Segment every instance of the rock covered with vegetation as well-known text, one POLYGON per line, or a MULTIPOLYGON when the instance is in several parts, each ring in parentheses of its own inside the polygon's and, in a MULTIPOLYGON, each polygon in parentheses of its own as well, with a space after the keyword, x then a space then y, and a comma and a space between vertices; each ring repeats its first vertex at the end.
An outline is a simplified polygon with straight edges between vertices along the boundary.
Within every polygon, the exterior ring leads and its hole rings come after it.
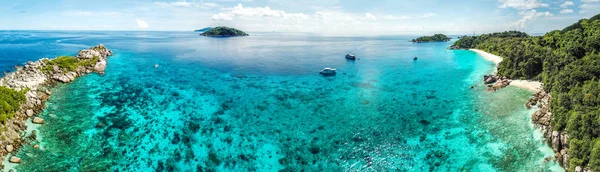
POLYGON ((556 158, 561 165, 570 171, 580 170, 585 171, 600 171, 600 14, 588 19, 583 19, 565 29, 552 31, 542 36, 529 36, 521 32, 508 32, 469 37, 465 37, 454 44, 453 48, 465 49, 476 48, 504 57, 503 61, 499 64, 498 75, 519 79, 530 79, 544 82, 544 92, 537 94, 531 102, 544 105, 533 116, 534 122, 542 126, 546 130, 545 135, 549 143, 557 153, 556 158))
POLYGON ((219 26, 221 27, 216 27, 209 30, 205 32, 200 34, 201 36, 214 37, 234 37, 245 36, 249 36, 248 34, 240 30, 233 28, 226 27, 224 26, 219 26))
POLYGON ((26 101, 25 92, 28 90, 18 91, 5 87, 1 86, 3 87, 0 87, 0 122, 5 123, 7 119, 14 117, 15 113, 20 109, 21 104, 25 102, 26 101))
MULTIPOLYGON (((107 57, 112 55, 112 52, 107 49, 104 45, 99 45, 86 50, 82 50, 75 56, 62 56, 52 59, 44 58, 34 62, 29 62, 22 67, 17 67, 15 71, 7 74, 2 78, 0 78, 0 126, 0 147, 5 148, 0 150, 0 154, 3 158, 10 152, 21 147, 28 141, 35 140, 35 132, 28 136, 19 134, 26 129, 25 122, 28 119, 33 117, 38 113, 42 112, 45 107, 45 103, 51 94, 48 88, 59 82, 70 82, 79 77, 92 72, 103 73, 106 67, 106 63, 107 57)), ((42 118, 36 118, 33 122, 39 124, 44 123, 42 118)))
POLYGON ((416 43, 433 42, 446 42, 451 40, 451 38, 446 36, 447 35, 441 34, 435 34, 432 36, 423 36, 412 40, 410 41, 416 43))

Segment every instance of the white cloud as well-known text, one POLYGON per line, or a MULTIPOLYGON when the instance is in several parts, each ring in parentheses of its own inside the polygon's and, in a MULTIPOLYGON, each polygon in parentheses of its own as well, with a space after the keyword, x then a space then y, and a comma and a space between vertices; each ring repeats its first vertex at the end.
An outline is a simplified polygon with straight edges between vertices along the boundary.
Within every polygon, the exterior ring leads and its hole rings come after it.
POLYGON ((365 13, 365 17, 369 20, 377 20, 377 19, 373 14, 369 13, 365 13))
POLYGON ((145 21, 144 20, 136 19, 136 22, 139 28, 144 29, 145 29, 149 28, 149 24, 145 21))
POLYGON ((600 0, 581 0, 581 2, 588 3, 596 2, 600 2, 600 0))
POLYGON ((199 2, 201 3, 183 1, 180 1, 176 2, 154 2, 155 5, 166 7, 196 7, 200 8, 207 9, 218 7, 221 5, 217 5, 219 4, 209 2, 203 3, 205 2, 199 2))
POLYGON ((573 13, 574 11, 570 9, 564 9, 560 11, 560 14, 564 14, 573 13))
POLYGON ((523 11, 519 12, 519 16, 520 15, 523 17, 519 20, 514 22, 509 23, 514 27, 521 28, 521 29, 525 28, 527 23, 531 21, 535 20, 540 17, 546 17, 553 16, 553 14, 549 12, 538 12, 535 10, 530 10, 528 11, 523 11))
POLYGON ((524 10, 533 9, 541 7, 547 7, 550 5, 543 3, 537 1, 539 0, 497 0, 502 4, 498 7, 503 8, 512 8, 520 10, 524 10))
POLYGON ((62 15, 68 16, 85 17, 115 17, 123 15, 122 13, 118 12, 107 12, 89 11, 65 11, 61 13, 63 14, 62 15))
MULTIPOLYGON (((579 6, 580 10, 579 12, 580 14, 595 13, 600 12, 600 4, 594 3, 585 3, 579 6)), ((600 2, 600 0, 586 0, 589 2, 600 2)))
POLYGON ((277 10, 273 10, 268 7, 255 7, 257 8, 249 7, 244 7, 240 4, 232 8, 224 9, 229 12, 224 12, 213 15, 213 20, 232 20, 237 17, 257 17, 278 18, 289 19, 293 20, 302 19, 307 19, 308 15, 301 13, 286 13, 285 11, 277 10))
POLYGON ((418 19, 430 18, 438 15, 434 13, 412 14, 401 14, 393 15, 353 12, 349 12, 341 8, 332 7, 330 8, 325 7, 316 9, 315 13, 293 13, 267 7, 254 7, 238 5, 228 8, 221 8, 221 11, 212 14, 212 23, 209 25, 226 25, 235 26, 241 29, 251 32, 255 31, 264 32, 302 32, 339 35, 351 35, 355 34, 364 35, 395 34, 418 33, 426 33, 443 31, 457 33, 465 30, 472 31, 486 31, 493 30, 497 28, 506 27, 507 23, 496 23, 488 25, 484 25, 472 26, 463 21, 459 23, 450 23, 450 21, 441 21, 437 18, 432 18, 433 23, 418 19), (378 22, 384 20, 386 22, 378 22))
POLYGON ((564 3, 559 6, 562 8, 568 8, 568 7, 573 5, 575 4, 571 1, 565 1, 564 3))
POLYGON ((388 15, 384 16, 385 19, 392 20, 408 20, 412 19, 427 18, 437 16, 437 14, 433 13, 424 13, 426 14, 416 15, 404 15, 400 16, 388 15))
POLYGON ((156 5, 163 6, 175 6, 186 7, 190 7, 195 4, 189 2, 182 1, 178 2, 157 2, 153 3, 156 5))
POLYGON ((215 3, 213 3, 207 2, 209 3, 204 3, 200 4, 200 6, 212 8, 218 7, 221 6, 215 3))

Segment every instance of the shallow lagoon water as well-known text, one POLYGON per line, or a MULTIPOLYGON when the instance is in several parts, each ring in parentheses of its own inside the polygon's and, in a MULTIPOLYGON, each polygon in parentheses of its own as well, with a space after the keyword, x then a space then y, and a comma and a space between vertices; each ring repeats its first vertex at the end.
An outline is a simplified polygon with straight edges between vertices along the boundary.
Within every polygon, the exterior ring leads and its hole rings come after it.
POLYGON ((38 128, 40 150, 28 146, 17 154, 25 161, 15 168, 19 171, 33 171, 42 169, 50 171, 331 171, 548 171, 557 164, 542 161, 553 154, 531 124, 530 114, 534 111, 525 108, 524 103, 533 93, 521 89, 509 87, 498 92, 487 92, 480 81, 483 75, 493 71, 494 64, 469 51, 451 51, 446 49, 451 43, 412 44, 407 41, 413 37, 340 37, 263 33, 241 38, 207 38, 184 32, 21 32, 0 32, 3 37, 0 47, 11 49, 17 40, 21 49, 32 50, 19 63, 43 57, 37 53, 44 49, 49 56, 72 53, 101 42, 115 52, 104 76, 93 74, 54 88, 47 110, 40 116, 48 122, 38 128), (324 67, 337 67, 339 74, 334 77, 321 77, 317 72, 324 67), (345 53, 357 54, 359 61, 345 61, 345 53))

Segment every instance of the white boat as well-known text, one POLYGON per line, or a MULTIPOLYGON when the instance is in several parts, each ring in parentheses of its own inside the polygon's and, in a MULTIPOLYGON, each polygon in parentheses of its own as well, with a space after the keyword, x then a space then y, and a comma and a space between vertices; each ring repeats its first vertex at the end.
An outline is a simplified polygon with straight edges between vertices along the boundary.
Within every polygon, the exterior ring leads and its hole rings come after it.
POLYGON ((337 73, 335 68, 324 68, 324 69, 320 71, 320 75, 321 74, 325 76, 335 76, 336 74, 337 73))
POLYGON ((347 59, 354 60, 356 60, 356 56, 352 54, 348 54, 344 57, 347 59))

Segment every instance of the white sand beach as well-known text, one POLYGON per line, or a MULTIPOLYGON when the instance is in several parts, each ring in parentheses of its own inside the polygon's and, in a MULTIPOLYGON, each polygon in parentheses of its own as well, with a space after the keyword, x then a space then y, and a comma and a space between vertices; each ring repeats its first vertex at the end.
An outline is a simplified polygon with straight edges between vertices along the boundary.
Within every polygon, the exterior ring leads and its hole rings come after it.
MULTIPOLYGON (((542 90, 542 82, 523 80, 511 80, 510 85, 529 90, 534 92, 538 92, 542 90)), ((483 57, 487 60, 492 62, 496 64, 497 67, 500 62, 501 62, 503 58, 499 56, 477 49, 471 49, 469 50, 475 52, 478 54, 483 57)))
POLYGON ((526 89, 534 92, 538 92, 542 90, 542 83, 540 82, 535 81, 519 80, 512 80, 510 84, 510 85, 526 89))
POLYGON ((487 60, 493 62, 497 65, 502 61, 502 57, 486 52, 482 50, 476 49, 469 49, 474 52, 475 52, 486 59, 487 60))

